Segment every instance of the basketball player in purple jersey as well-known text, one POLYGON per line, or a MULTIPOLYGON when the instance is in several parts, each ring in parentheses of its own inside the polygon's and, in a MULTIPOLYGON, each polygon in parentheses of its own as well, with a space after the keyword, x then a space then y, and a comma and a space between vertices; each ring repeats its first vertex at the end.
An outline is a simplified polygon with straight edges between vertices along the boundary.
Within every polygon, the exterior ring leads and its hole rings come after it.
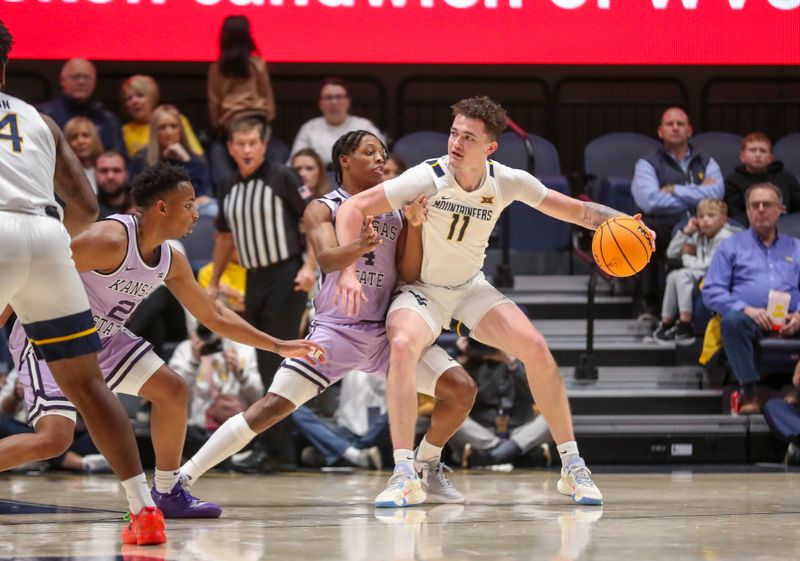
MULTIPOLYGON (((424 209, 424 196, 406 207, 407 217, 412 224, 405 224, 401 212, 393 211, 365 220, 359 238, 343 247, 337 243, 334 224, 339 206, 351 196, 369 189, 381 181, 386 152, 383 142, 365 130, 346 133, 333 145, 332 160, 340 188, 309 204, 304 215, 307 233, 323 273, 320 290, 315 299, 316 312, 309 338, 325 347, 328 353, 328 363, 318 366, 302 356, 283 361, 267 394, 245 412, 226 421, 193 458, 181 468, 186 485, 192 484, 204 472, 242 448, 260 432, 264 431, 352 371, 357 370, 384 376, 388 369, 389 349, 385 326, 385 315, 399 278, 409 283, 418 277, 421 264, 420 226, 424 209), (338 310, 336 288, 339 270, 354 263, 357 277, 363 288, 363 303, 357 318, 338 310)), ((417 369, 417 390, 438 399, 431 417, 431 425, 419 450, 433 446, 440 449, 464 421, 472 406, 477 390, 470 376, 442 349, 433 345, 423 353, 417 369)), ((407 487, 404 496, 381 502, 378 506, 405 506, 425 502, 463 502, 463 497, 449 482, 438 456, 424 455, 419 467, 423 474, 424 488, 411 465, 409 475, 416 483, 407 487)))
MULTIPOLYGON (((225 337, 288 357, 301 356, 312 353, 325 359, 320 346, 310 340, 281 341, 255 329, 233 312, 215 303, 196 281, 185 256, 171 249, 166 240, 181 238, 189 233, 198 216, 194 202, 195 195, 186 170, 161 162, 143 171, 133 182, 132 193, 139 211, 134 215, 116 214, 95 224, 72 241, 73 256, 89 299, 94 321, 102 346, 98 354, 101 370, 109 388, 120 393, 140 396, 152 403, 151 432, 156 458, 155 485, 150 494, 166 518, 202 518, 219 517, 220 507, 196 499, 183 489, 178 476, 187 422, 187 388, 183 379, 152 351, 152 344, 124 329, 125 322, 144 298, 164 283, 201 323, 225 337)), ((28 340, 21 324, 17 321, 12 332, 10 349, 24 387, 30 422, 36 433, 15 435, 0 440, 0 471, 30 461, 44 459, 62 454, 71 444, 76 415, 75 408, 61 392, 45 362, 39 359, 28 340)))

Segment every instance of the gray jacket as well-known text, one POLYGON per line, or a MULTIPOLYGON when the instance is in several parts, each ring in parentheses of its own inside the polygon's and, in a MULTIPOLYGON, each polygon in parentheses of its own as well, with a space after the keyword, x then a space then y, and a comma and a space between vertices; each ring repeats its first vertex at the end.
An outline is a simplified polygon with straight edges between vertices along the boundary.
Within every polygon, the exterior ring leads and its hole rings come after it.
POLYGON ((683 268, 686 268, 703 272, 707 271, 714 253, 722 241, 733 235, 736 231, 729 224, 725 224, 715 236, 710 239, 698 231, 691 235, 685 234, 682 229, 678 230, 668 246, 667 253, 668 258, 673 259, 682 259, 683 268), (685 254, 681 255, 681 248, 688 243, 696 246, 696 251, 695 255, 685 254))

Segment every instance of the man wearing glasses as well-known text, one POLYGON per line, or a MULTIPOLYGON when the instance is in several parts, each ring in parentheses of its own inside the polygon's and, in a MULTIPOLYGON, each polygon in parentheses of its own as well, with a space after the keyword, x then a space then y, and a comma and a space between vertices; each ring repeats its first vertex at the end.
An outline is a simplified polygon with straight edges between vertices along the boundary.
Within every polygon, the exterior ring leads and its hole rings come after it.
POLYGON ((62 128, 71 118, 79 116, 85 117, 92 121, 97 127, 105 150, 114 150, 125 154, 126 150, 119 121, 111 112, 106 109, 100 101, 93 97, 97 77, 95 67, 90 61, 80 58, 73 58, 65 63, 61 70, 60 79, 61 93, 56 97, 40 105, 38 109, 52 118, 62 128))
POLYGON ((745 194, 746 206, 750 227, 722 242, 712 260, 702 288, 703 299, 706 306, 721 316, 721 331, 725 353, 741 388, 742 396, 739 414, 756 414, 761 412, 761 404, 757 394, 758 373, 754 359, 754 345, 769 333, 776 330, 781 337, 791 337, 796 335, 800 326, 800 240, 778 232, 777 226, 779 217, 784 211, 781 190, 773 183, 759 183, 750 187, 745 194), (778 301, 781 293, 790 303, 782 315, 785 320, 782 326, 776 326, 775 315, 768 312, 769 300, 778 301))
POLYGON ((310 120, 302 125, 295 139, 291 152, 293 154, 302 149, 311 148, 320 156, 324 164, 329 168, 331 164, 331 151, 336 140, 346 133, 356 130, 367 130, 385 142, 385 137, 373 123, 366 118, 355 116, 349 114, 351 103, 348 86, 343 79, 336 77, 330 77, 323 80, 318 103, 322 116, 310 120))

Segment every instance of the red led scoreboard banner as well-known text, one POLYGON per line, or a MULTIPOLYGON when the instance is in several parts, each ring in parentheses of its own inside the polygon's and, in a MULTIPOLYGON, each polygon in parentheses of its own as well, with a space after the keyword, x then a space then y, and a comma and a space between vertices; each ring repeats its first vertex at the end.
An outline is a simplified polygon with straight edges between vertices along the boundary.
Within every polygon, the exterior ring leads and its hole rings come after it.
POLYGON ((549 64, 667 64, 800 65, 800 0, 0 0, 0 16, 17 37, 12 59, 66 59, 77 55, 97 60, 209 61, 217 57, 217 35, 222 19, 229 14, 245 14, 251 19, 259 48, 269 61, 293 62, 549 64))

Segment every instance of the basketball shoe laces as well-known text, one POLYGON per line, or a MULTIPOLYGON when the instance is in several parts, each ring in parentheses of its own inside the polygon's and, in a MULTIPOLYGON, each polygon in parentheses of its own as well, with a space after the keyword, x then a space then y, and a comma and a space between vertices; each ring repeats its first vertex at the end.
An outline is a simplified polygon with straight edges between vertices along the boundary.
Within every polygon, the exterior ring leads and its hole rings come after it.
POLYGON ((448 490, 453 488, 452 484, 447 476, 447 473, 452 473, 453 469, 445 465, 444 462, 439 461, 436 466, 432 471, 433 472, 433 476, 437 479, 440 486, 443 490, 448 490))
POLYGON ((400 469, 396 469, 386 486, 386 489, 401 489, 404 487, 406 479, 413 479, 415 475, 413 468, 411 474, 401 467, 400 469))
POLYGON ((591 471, 587 468, 583 462, 576 462, 569 466, 568 470, 574 478, 577 486, 593 487, 594 484, 591 478, 591 471))

